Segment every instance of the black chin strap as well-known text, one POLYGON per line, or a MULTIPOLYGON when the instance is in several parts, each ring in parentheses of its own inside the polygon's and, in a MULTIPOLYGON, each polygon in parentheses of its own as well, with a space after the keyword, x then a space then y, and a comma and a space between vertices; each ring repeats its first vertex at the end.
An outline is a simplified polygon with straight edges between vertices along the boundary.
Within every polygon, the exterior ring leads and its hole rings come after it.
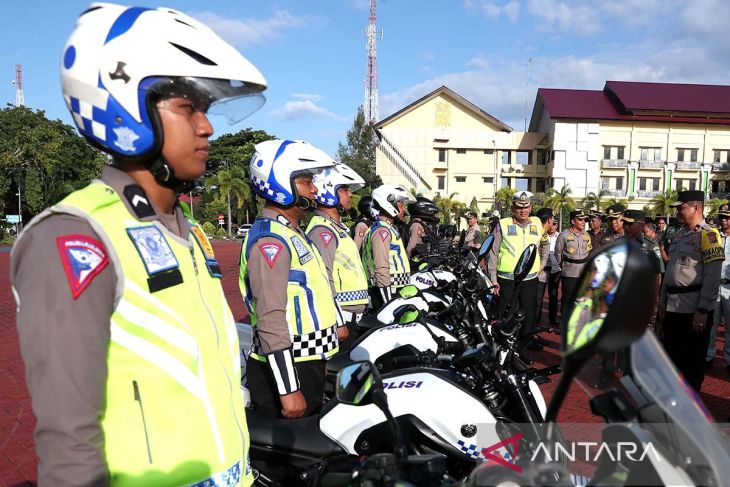
POLYGON ((316 209, 317 207, 316 201, 305 198, 297 194, 297 198, 294 204, 297 207, 303 210, 307 211, 316 209))
POLYGON ((184 181, 175 177, 174 170, 161 154, 150 162, 144 162, 145 166, 149 169, 157 182, 164 186, 174 190, 177 193, 189 192, 194 186, 194 181, 184 181))
POLYGON ((345 215, 345 214, 347 211, 342 204, 338 203, 335 207, 340 215, 345 215))

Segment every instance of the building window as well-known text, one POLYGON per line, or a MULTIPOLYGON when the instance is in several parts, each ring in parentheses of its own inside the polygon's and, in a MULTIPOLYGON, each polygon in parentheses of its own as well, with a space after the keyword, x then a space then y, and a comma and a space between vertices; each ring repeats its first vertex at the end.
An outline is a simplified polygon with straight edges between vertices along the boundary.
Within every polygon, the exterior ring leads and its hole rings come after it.
POLYGON ((610 178, 608 177, 602 177, 601 180, 601 189, 604 190, 609 190, 610 188, 610 178))
POLYGON ((484 151, 483 151, 485 155, 492 155, 494 154, 494 150, 492 149, 484 149, 484 151))
POLYGON ((466 149, 462 148, 457 148, 456 151, 457 154, 466 154, 466 149))
POLYGON ((455 181, 459 183, 467 182, 466 181, 466 176, 455 176, 455 181))
POLYGON ((528 191, 530 190, 529 185, 529 178, 515 178, 515 187, 516 191, 528 191))
POLYGON ((537 161, 538 165, 546 165, 547 163, 547 151, 543 150, 538 150, 537 155, 537 161))
POLYGON ((546 182, 545 178, 536 178, 536 182, 535 189, 536 192, 541 193, 546 191, 546 182))
POLYGON ((697 179, 676 179, 676 191, 696 190, 697 184, 697 179))
POLYGON ((440 149, 442 148, 438 149, 438 162, 446 162, 446 149, 440 149))
POLYGON ((502 151, 502 164, 508 165, 508 163, 509 165, 511 160, 510 153, 511 155, 510 151, 502 151))
POLYGON ((621 146, 617 147, 617 159, 620 160, 624 160, 624 151, 625 147, 621 146))
POLYGON ((530 154, 532 154, 528 151, 517 151, 516 154, 516 163, 519 165, 529 165, 530 163, 530 154))
POLYGON ((494 178, 492 177, 482 177, 483 182, 486 183, 493 184, 494 182, 494 178))
POLYGON ((616 183, 615 186, 616 190, 623 190, 623 183, 624 177, 616 177, 615 179, 616 183))
POLYGON ((604 159, 609 160, 624 160, 624 156, 625 146, 603 146, 604 152, 604 159))
POLYGON ((682 162, 686 161, 697 162, 698 160, 698 149, 694 149, 678 148, 677 161, 682 162))
POLYGON ((640 147, 641 153, 641 161, 661 161, 661 148, 651 147, 640 147))
POLYGON ((659 191, 660 178, 639 178, 639 190, 644 191, 659 191))
POLYGON ((502 177, 500 181, 501 188, 502 187, 509 187, 511 186, 510 181, 511 178, 502 177))
POLYGON ((603 158, 606 160, 610 160, 611 158, 611 146, 604 146, 604 154, 603 158))
POLYGON ((725 149, 727 150, 714 150, 713 153, 713 162, 718 163, 726 163, 730 162, 730 150, 725 149))
POLYGON ((441 176, 437 176, 438 191, 439 190, 445 190, 445 176, 439 175, 441 176))

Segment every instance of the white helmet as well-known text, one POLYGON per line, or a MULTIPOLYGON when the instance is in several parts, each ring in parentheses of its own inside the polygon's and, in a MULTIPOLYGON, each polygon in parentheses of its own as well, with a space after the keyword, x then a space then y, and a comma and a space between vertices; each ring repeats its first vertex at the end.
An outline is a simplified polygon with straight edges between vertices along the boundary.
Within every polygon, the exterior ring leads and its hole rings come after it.
POLYGON ((189 98, 201 109, 213 114, 224 114, 231 124, 239 121, 260 108, 266 100, 261 93, 266 89, 266 81, 257 68, 204 24, 182 13, 166 8, 129 7, 105 3, 95 3, 79 16, 75 29, 65 45, 60 71, 64 98, 79 130, 92 144, 122 160, 136 160, 151 164, 150 169, 161 182, 172 178, 171 169, 166 163, 152 163, 159 158, 163 140, 161 126, 155 104, 157 98, 164 96, 181 96, 189 98))
POLYGON ((404 187, 400 185, 384 184, 374 190, 372 194, 373 202, 373 208, 380 214, 392 217, 396 217, 399 212, 396 203, 402 201, 405 205, 416 202, 415 197, 404 187))
POLYGON ((335 161, 323 151, 305 141, 277 140, 264 141, 255 146, 255 153, 250 162, 250 173, 254 192, 261 197, 285 207, 296 205, 306 210, 316 205, 310 198, 297 194, 293 179, 302 174, 310 174, 315 178, 320 171, 335 167, 335 161))
POLYGON ((344 207, 342 207, 338 193, 338 189, 343 186, 347 186, 354 192, 364 187, 365 183, 364 179, 357 174, 354 170, 345 164, 341 163, 337 163, 334 167, 326 169, 315 176, 314 182, 318 190, 316 200, 319 205, 327 207, 336 207, 340 212, 344 212, 344 207))

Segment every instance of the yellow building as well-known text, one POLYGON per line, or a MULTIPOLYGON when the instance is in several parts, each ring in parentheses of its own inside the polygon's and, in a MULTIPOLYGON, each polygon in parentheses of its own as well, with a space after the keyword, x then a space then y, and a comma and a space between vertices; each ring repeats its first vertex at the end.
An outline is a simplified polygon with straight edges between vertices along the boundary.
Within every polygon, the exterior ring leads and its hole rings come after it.
POLYGON ((381 141, 376 151, 376 171, 384 183, 401 184, 432 197, 437 193, 446 196, 456 193, 455 199, 469 204, 475 196, 481 211, 487 211, 493 207, 495 192, 501 187, 510 186, 518 190, 526 189, 535 192, 544 192, 548 187, 547 146, 541 144, 548 139, 544 133, 515 132, 507 125, 443 85, 375 125, 381 141))

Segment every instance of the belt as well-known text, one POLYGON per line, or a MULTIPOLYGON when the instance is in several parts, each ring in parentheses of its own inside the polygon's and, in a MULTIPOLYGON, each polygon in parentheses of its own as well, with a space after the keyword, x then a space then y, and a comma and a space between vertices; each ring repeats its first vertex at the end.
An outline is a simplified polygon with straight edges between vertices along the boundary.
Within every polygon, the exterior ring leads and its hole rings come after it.
POLYGON ((695 285, 687 286, 667 286, 667 293, 672 295, 679 294, 683 294, 687 293, 698 292, 701 290, 702 286, 700 283, 695 285))
POLYGON ((341 310, 342 317, 346 324, 356 324, 360 322, 362 318, 363 314, 364 313, 353 313, 343 310, 341 310))
POLYGON ((583 264, 587 262, 588 261, 588 257, 581 259, 572 259, 567 257, 563 257, 562 261, 564 262, 576 264, 583 264))

